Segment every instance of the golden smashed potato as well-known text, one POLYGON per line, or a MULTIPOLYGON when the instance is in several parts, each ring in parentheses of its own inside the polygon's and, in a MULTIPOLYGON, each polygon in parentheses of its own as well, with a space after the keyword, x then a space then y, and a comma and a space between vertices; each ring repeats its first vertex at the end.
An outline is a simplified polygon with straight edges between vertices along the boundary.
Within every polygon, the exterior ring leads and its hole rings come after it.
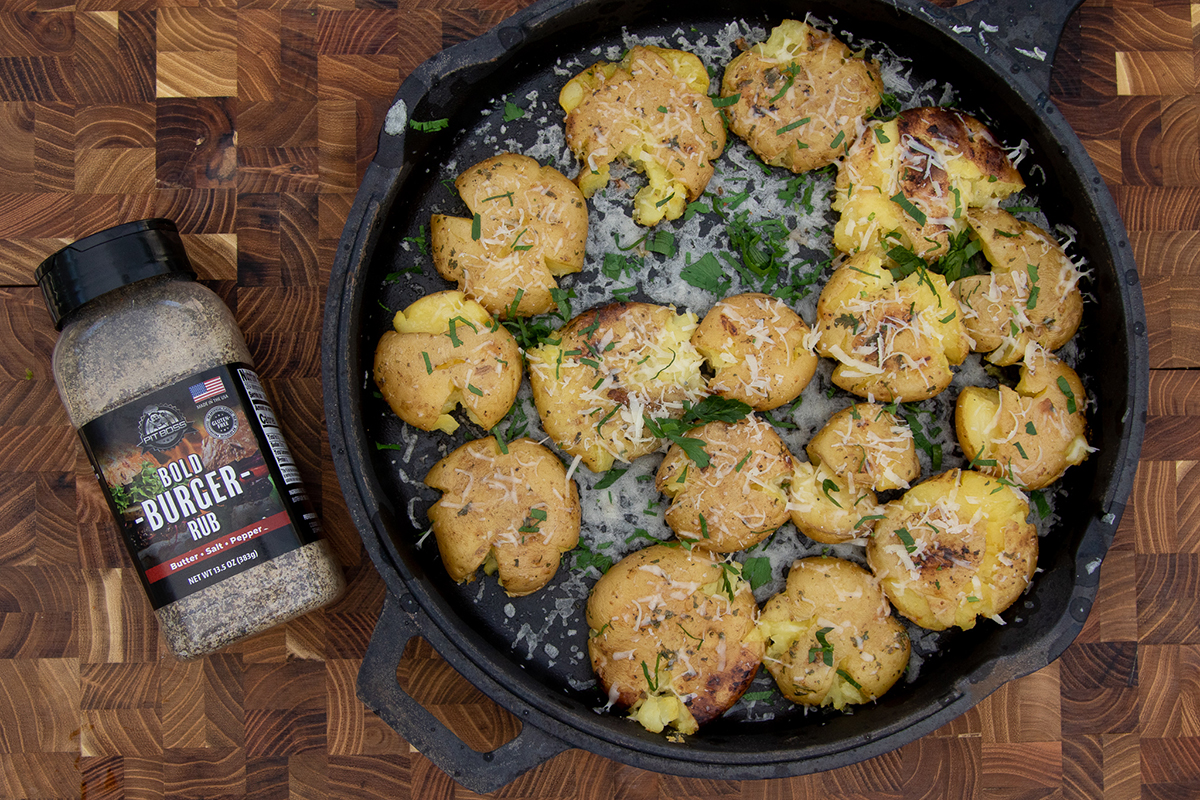
POLYGON ((521 381, 521 352, 514 338, 478 303, 456 290, 435 293, 419 299, 394 316, 394 329, 383 333, 374 356, 374 380, 388 404, 402 420, 422 430, 454 433, 460 425, 450 414, 460 404, 472 422, 488 430, 506 415, 515 398, 521 381))
POLYGON ((748 688, 762 660, 763 642, 754 633, 758 609, 748 582, 741 579, 739 564, 719 561, 706 551, 655 545, 630 554, 608 570, 592 589, 585 614, 590 629, 588 647, 593 669, 612 703, 625 709, 647 729, 657 733, 670 726, 688 735, 730 708, 748 688))
POLYGON ((784 696, 794 703, 814 707, 831 705, 840 710, 848 704, 862 704, 879 698, 893 686, 906 669, 912 648, 904 626, 895 618, 877 580, 865 568, 837 558, 817 557, 798 560, 791 567, 784 590, 767 601, 760 616, 758 629, 767 644, 764 663, 784 696))
POLYGON ((883 86, 877 64, 851 52, 847 46, 831 34, 795 20, 785 20, 771 31, 769 38, 736 56, 727 67, 721 84, 721 97, 738 99, 726 108, 731 130, 746 141, 763 162, 798 173, 823 167, 842 155, 856 138, 862 118, 879 106, 883 86))
POLYGON ((818 360, 809 342, 811 331, 802 318, 778 298, 759 293, 749 293, 729 297, 715 304, 698 326, 691 341, 715 374, 708 384, 710 392, 746 403, 756 410, 769 410, 791 402, 799 396, 814 374, 818 360))
POLYGON ((789 451, 772 426, 752 415, 736 423, 711 422, 690 431, 687 436, 704 441, 709 463, 703 468, 689 458, 678 444, 671 445, 657 473, 656 488, 673 500, 665 513, 666 522, 680 539, 692 541, 696 547, 722 553, 743 550, 765 539, 789 519, 787 484, 792 480, 793 460, 789 451))
POLYGON ((971 629, 979 616, 995 619, 1024 592, 1037 567, 1038 540, 1035 527, 1027 521, 1030 506, 1023 496, 1001 480, 972 471, 950 470, 914 486, 903 497, 884 506, 883 515, 867 545, 867 560, 896 610, 919 626, 935 631, 952 627, 971 629))
POLYGON ((822 291, 817 305, 818 354, 838 360, 832 379, 836 385, 860 397, 908 402, 929 399, 946 388, 954 377, 950 366, 963 363, 971 349, 957 301, 941 275, 922 269, 897 282, 878 255, 863 252, 853 257, 835 271, 822 291))
POLYGON ((1058 243, 1050 234, 1033 224, 1020 221, 1004 210, 997 208, 972 211, 967 220, 992 268, 990 273, 962 278, 954 283, 953 290, 964 312, 964 323, 975 342, 975 351, 986 353, 989 361, 1004 366, 1019 362, 1031 341, 1049 350, 1058 349, 1073 337, 1082 319, 1083 299, 1078 285, 1081 275, 1058 243))
POLYGON ((588 223, 587 205, 579 189, 561 173, 524 155, 502 153, 468 168, 454 183, 474 219, 434 214, 431 221, 431 238, 434 266, 442 277, 458 283, 460 289, 498 317, 544 314, 555 306, 550 289, 557 288, 555 277, 582 270, 588 223))
POLYGON ((851 148, 847 158, 840 163, 833 210, 841 213, 834 232, 835 247, 844 253, 883 252, 900 244, 930 263, 948 252, 951 235, 964 230, 968 209, 981 206, 1024 188, 1024 182, 1006 152, 981 122, 961 112, 936 106, 906 110, 888 122, 874 121, 851 148))
POLYGON ((907 423, 878 404, 859 403, 838 411, 810 441, 806 448, 810 461, 828 466, 836 475, 851 475, 857 481, 877 491, 907 489, 921 471, 912 432, 907 423))
POLYGON ((1003 385, 996 389, 969 386, 959 394, 956 409, 956 432, 965 457, 981 472, 1006 479, 1029 489, 1043 488, 1060 478, 1068 467, 1082 463, 1091 451, 1086 440, 1086 394, 1078 375, 1058 358, 1044 350, 1033 348, 1020 370, 1020 379, 1015 390, 1003 385))
POLYGON ((808 462, 796 462, 789 493, 789 510, 792 521, 800 531, 814 541, 825 544, 838 544, 869 535, 879 512, 876 496, 866 484, 858 481, 853 473, 838 475, 825 465, 808 462))
POLYGON ((494 436, 465 443, 435 464, 426 477, 425 484, 444 493, 428 512, 442 559, 451 578, 457 582, 472 581, 480 565, 490 574, 496 571, 500 585, 510 597, 525 596, 547 585, 558 569, 561 555, 578 544, 581 515, 578 491, 574 481, 568 479, 562 463, 549 449, 529 439, 512 440, 502 449, 494 436))
POLYGON ((545 431, 558 446, 596 472, 607 471, 616 459, 625 462, 658 450, 662 440, 652 435, 645 425, 645 418, 682 418, 684 401, 695 403, 703 395, 704 381, 700 371, 702 360, 690 341, 696 326, 695 314, 677 314, 673 308, 644 303, 614 303, 581 313, 556 333, 557 345, 547 341, 526 353, 533 395, 545 431))
POLYGON ((648 184, 635 195, 633 220, 646 227, 682 216, 688 202, 700 197, 713 174, 713 162, 722 154, 726 141, 724 124, 708 96, 709 75, 699 58, 690 53, 652 46, 634 46, 619 63, 599 62, 570 80, 560 92, 559 101, 566 114, 566 142, 582 163, 576 181, 586 198, 609 184, 611 162, 621 157, 647 176, 648 184))

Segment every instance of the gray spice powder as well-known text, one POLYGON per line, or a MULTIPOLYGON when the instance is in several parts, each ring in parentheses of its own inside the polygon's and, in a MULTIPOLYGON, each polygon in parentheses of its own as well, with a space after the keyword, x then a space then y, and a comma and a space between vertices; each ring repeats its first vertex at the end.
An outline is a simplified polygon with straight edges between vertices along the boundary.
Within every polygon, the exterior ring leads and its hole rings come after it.
MULTIPOLYGON (((165 276, 137 282, 106 294, 80 309, 63 331, 54 351, 54 368, 59 394, 76 429, 147 393, 169 385, 205 369, 232 363, 253 363, 232 312, 218 296, 199 283, 175 276, 165 276)), ((156 610, 166 645, 181 660, 198 657, 335 601, 345 589, 344 577, 328 543, 321 539, 291 551, 156 610)))

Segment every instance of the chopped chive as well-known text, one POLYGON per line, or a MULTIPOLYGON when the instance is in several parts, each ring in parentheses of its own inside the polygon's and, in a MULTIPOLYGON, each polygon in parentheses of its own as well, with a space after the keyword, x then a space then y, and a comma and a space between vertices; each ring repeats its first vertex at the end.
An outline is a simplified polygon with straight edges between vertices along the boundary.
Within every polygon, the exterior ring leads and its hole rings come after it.
POLYGON ((472 220, 472 226, 471 235, 473 240, 478 241, 481 236, 481 214, 475 213, 472 220))
POLYGON ((432 374, 433 370, 433 367, 428 353, 423 351, 422 354, 425 363, 427 374, 432 374))
POLYGON ((889 198, 898 205, 920 226, 924 226, 927 221, 926 215, 907 198, 901 191, 889 198))

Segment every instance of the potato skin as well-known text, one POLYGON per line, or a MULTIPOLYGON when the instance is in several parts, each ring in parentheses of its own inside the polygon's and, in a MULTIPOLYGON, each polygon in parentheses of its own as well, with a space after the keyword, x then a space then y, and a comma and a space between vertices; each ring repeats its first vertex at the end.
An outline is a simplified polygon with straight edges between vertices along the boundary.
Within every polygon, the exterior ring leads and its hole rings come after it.
POLYGON ((811 330, 803 319, 778 298, 759 293, 748 293, 729 297, 716 303, 700 323, 691 341, 715 373, 708 386, 712 393, 744 402, 756 410, 770 410, 791 402, 798 397, 814 375, 818 360, 810 345, 811 330))
POLYGON ((1081 274, 1052 236, 1035 225, 1021 221, 999 208, 972 211, 967 221, 992 269, 991 273, 960 278, 952 287, 964 313, 964 323, 975 344, 974 351, 988 353, 988 361, 1004 366, 1019 362, 1031 342, 1051 351, 1060 348, 1073 337, 1082 319, 1083 299, 1078 284, 1081 274))
POLYGON ((682 418, 684 401, 695 402, 703 396, 703 378, 700 372, 701 359, 690 341, 696 322, 692 313, 677 314, 673 308, 644 303, 614 303, 580 313, 556 333, 559 344, 544 343, 527 353, 532 390, 544 430, 558 446, 596 472, 606 471, 616 459, 626 462, 660 449, 662 442, 645 428, 643 416, 682 418))
POLYGON ((738 97, 737 101, 726 109, 732 131, 745 140, 764 162, 799 173, 823 167, 841 155, 857 137, 859 121, 879 105, 883 88, 877 63, 852 54, 846 45, 831 34, 795 20, 785 20, 770 33, 769 38, 737 55, 726 68, 721 85, 722 98, 738 97))
MULTIPOLYGON (((588 648, 593 667, 604 691, 612 702, 635 713, 652 697, 679 698, 684 708, 671 725, 688 734, 728 710, 748 688, 762 660, 763 643, 753 637, 758 610, 748 583, 737 577, 737 564, 724 564, 706 551, 656 545, 634 552, 616 564, 595 584, 588 599, 586 618, 590 628, 588 648), (647 682, 646 675, 656 676, 657 692, 647 682)), ((650 729, 662 730, 663 721, 650 729)))
POLYGON ((793 460, 786 446, 770 425, 752 415, 736 423, 712 422, 694 429, 686 435, 704 442, 710 460, 708 466, 702 468, 690 459, 676 443, 671 445, 657 473, 656 488, 673 500, 665 513, 666 521, 679 538, 693 542, 695 547, 721 553, 743 550, 765 539, 789 519, 787 487, 793 473, 793 460))
POLYGON ((833 209, 841 214, 835 227, 834 244, 844 253, 872 252, 882 253, 899 243, 930 263, 947 252, 951 236, 964 230, 968 208, 981 206, 1024 188, 1024 182, 1002 147, 980 121, 959 111, 936 107, 907 109, 888 122, 873 121, 850 149, 848 156, 840 163, 833 209), (924 217, 923 221, 892 199, 899 194, 924 217), (898 231, 898 239, 891 238, 891 231, 898 231))
POLYGON ((451 578, 459 583, 474 580, 476 570, 491 557, 496 563, 499 583, 508 595, 514 597, 530 594, 545 586, 558 570, 561 554, 571 550, 578 544, 581 515, 578 491, 575 481, 567 479, 565 467, 551 451, 530 439, 515 439, 506 445, 508 452, 504 454, 494 436, 466 443, 436 463, 425 478, 425 484, 444 493, 428 512, 442 559, 451 578))
POLYGON ((1030 507, 1022 495, 997 479, 975 471, 950 470, 914 486, 903 497, 884 506, 884 519, 879 521, 867 546, 867 560, 897 611, 921 627, 940 631, 953 626, 970 630, 978 616, 996 618, 1024 592, 1037 567, 1038 543, 1035 526, 1027 522, 1030 507))
POLYGON ((384 333, 375 350, 373 373, 375 383, 393 411, 405 422, 423 430, 453 433, 460 425, 449 413, 461 403, 471 420, 488 430, 506 415, 517 394, 521 379, 521 352, 514 338, 494 321, 480 305, 459 292, 452 290, 423 297, 395 316, 394 329, 384 333), (450 336, 450 321, 455 319, 454 336, 450 336))
POLYGON ((557 288, 556 276, 579 271, 583 267, 588 225, 587 205, 578 187, 558 171, 522 154, 502 153, 469 167, 454 183, 470 212, 479 215, 478 235, 473 230, 473 219, 434 214, 431 221, 431 242, 434 265, 441 276, 458 283, 460 289, 498 317, 535 315, 547 312, 555 306, 550 289, 557 288))
POLYGON ((877 579, 866 570, 846 560, 824 557, 796 560, 789 571, 785 589, 767 601, 759 618, 759 631, 767 643, 764 664, 784 696, 794 703, 814 707, 832 705, 838 709, 875 700, 889 690, 906 670, 912 648, 904 626, 894 617, 877 579))
POLYGON ((649 183, 635 195, 633 220, 646 227, 681 216, 688 202, 699 198, 714 173, 713 161, 721 155, 726 142, 724 124, 708 96, 709 75, 699 58, 688 52, 651 46, 633 46, 619 63, 599 62, 567 82, 558 99, 566 114, 565 127, 567 143, 583 165, 575 180, 586 198, 609 183, 611 161, 620 158, 628 160, 635 169, 645 172, 649 183))
POLYGON ((965 456, 980 472, 1009 480, 1028 489, 1041 489, 1058 480, 1070 466, 1082 463, 1091 451, 1087 443, 1086 394, 1078 375, 1054 355, 1032 346, 1020 371, 1021 379, 1014 390, 1002 385, 997 389, 967 387, 959 395, 956 406, 956 432, 965 456), (1060 384, 1060 378, 1070 392, 1069 397, 1060 384))
POLYGON ((864 483, 877 492, 909 487, 912 480, 920 475, 920 467, 912 432, 906 422, 875 403, 858 403, 835 413, 808 444, 806 450, 811 462, 824 464, 838 475, 853 475, 856 481, 864 483))
POLYGON ((817 305, 817 353, 840 361, 833 374, 833 382, 843 389, 873 402, 877 399, 907 402, 929 399, 944 390, 954 378, 950 366, 962 363, 970 351, 970 339, 966 334, 958 304, 941 275, 929 271, 915 272, 897 282, 878 256, 860 252, 836 270, 823 289, 817 305))

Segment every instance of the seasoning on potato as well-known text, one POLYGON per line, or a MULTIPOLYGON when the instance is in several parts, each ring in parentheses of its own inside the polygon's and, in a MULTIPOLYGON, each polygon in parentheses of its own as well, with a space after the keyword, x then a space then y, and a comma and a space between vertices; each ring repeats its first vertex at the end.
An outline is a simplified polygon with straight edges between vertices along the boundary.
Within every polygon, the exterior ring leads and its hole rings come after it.
POLYGON ((813 332, 799 315, 778 298, 759 293, 747 293, 726 298, 715 304, 700 323, 692 337, 692 342, 714 373, 707 386, 712 393, 744 402, 756 410, 767 411, 789 403, 798 397, 814 375, 818 360, 812 349, 813 332))
POLYGON ((645 419, 681 419, 685 406, 704 397, 704 381, 700 371, 701 358, 690 341, 696 326, 695 314, 677 314, 673 308, 645 303, 614 303, 581 313, 556 332, 554 340, 548 340, 527 353, 532 391, 544 430, 558 446, 597 473, 608 470, 616 459, 625 462, 658 450, 663 440, 654 434, 645 419))
POLYGON ((818 354, 838 360, 832 379, 837 386, 873 402, 878 399, 907 402, 929 399, 944 390, 953 379, 952 365, 961 364, 970 353, 971 339, 967 336, 958 303, 941 275, 921 269, 897 281, 878 255, 859 253, 836 270, 822 290, 817 306, 818 354))
POLYGON ((1035 527, 1027 521, 1030 509, 1026 498, 1006 481, 969 470, 950 470, 914 486, 899 499, 883 506, 884 519, 879 520, 867 545, 868 562, 896 611, 925 629, 942 630, 955 626, 964 629, 973 628, 979 616, 1003 622, 1000 616, 1025 590, 1037 567, 1038 541, 1035 527))
POLYGON ((1059 479, 1069 467, 1083 462, 1092 450, 1087 443, 1086 406, 1088 401, 1083 385, 1076 372, 1052 354, 1031 345, 1020 370, 1020 380, 1014 389, 1002 385, 995 389, 968 387, 960 393, 956 406, 956 432, 965 457, 981 472, 1006 479, 1028 489, 1044 488, 1059 479))
POLYGON ((968 209, 982 206, 1024 188, 1024 182, 1006 152, 980 121, 960 111, 937 107, 907 109, 888 122, 873 121, 840 163, 833 210, 841 213, 834 232, 834 244, 842 253, 885 252, 900 245, 930 263, 948 252, 951 236, 965 230, 968 209))
POLYGON ((963 277, 951 287, 964 313, 964 323, 975 344, 974 351, 988 353, 987 360, 1002 366, 1014 364, 1022 358, 1028 344, 1033 342, 1049 350, 1059 349, 1073 337, 1082 319, 1083 299, 1078 285, 1082 275, 1051 235, 1035 225, 1021 221, 999 208, 971 211, 967 221, 992 269, 988 274, 963 277))
POLYGON ((884 406, 872 403, 858 403, 841 410, 832 416, 807 445, 806 450, 811 462, 825 465, 838 475, 850 475, 877 492, 909 488, 910 482, 920 475, 920 467, 912 430, 905 421, 888 411, 884 406))
POLYGON ((869 536, 878 515, 877 497, 869 487, 852 473, 839 475, 823 464, 796 462, 789 492, 788 508, 792 521, 800 531, 814 541, 825 544, 838 544, 869 536))
POLYGON ((450 413, 461 404, 471 422, 489 430, 506 415, 518 392, 522 373, 520 350, 514 338, 478 303, 458 291, 450 290, 425 296, 394 315, 394 329, 383 333, 374 355, 374 379, 388 405, 404 422, 426 431, 439 430, 452 435, 460 424, 450 413))
POLYGON ((473 217, 467 218, 433 214, 431 222, 432 260, 441 277, 457 282, 460 289, 497 317, 530 316, 547 312, 555 306, 552 290, 557 288, 556 277, 583 269, 588 223, 587 205, 578 187, 555 169, 524 155, 503 152, 470 167, 458 177, 454 184, 473 217))
POLYGON ((847 705, 867 703, 879 698, 895 684, 907 667, 912 647, 904 627, 894 616, 876 578, 860 566, 837 558, 819 557, 797 560, 790 569, 784 590, 766 601, 757 627, 767 646, 763 661, 783 695, 794 703, 814 707, 831 705, 840 710, 847 705))
POLYGON ((496 573, 501 586, 510 597, 526 596, 544 587, 558 570, 561 554, 571 550, 578 544, 581 515, 578 490, 560 461, 549 449, 529 439, 516 439, 502 446, 494 436, 467 442, 436 463, 425 478, 425 484, 444 493, 428 512, 441 557, 451 578, 457 582, 472 581, 480 565, 488 574, 496 573))
POLYGON ((721 561, 705 550, 655 545, 630 554, 607 571, 593 587, 587 603, 586 616, 589 627, 588 649, 593 668, 611 704, 630 710, 630 715, 651 732, 660 732, 669 726, 687 735, 731 708, 749 687, 763 658, 762 638, 754 635, 758 609, 748 582, 741 578, 739 564, 721 561))
POLYGON ((752 546, 767 538, 789 518, 787 487, 793 474, 793 458, 771 425, 752 414, 738 423, 711 422, 690 431, 686 436, 703 442, 707 457, 707 465, 697 464, 678 443, 671 445, 657 473, 656 488, 672 500, 665 514, 666 522, 681 540, 689 541, 696 547, 720 553, 736 552, 752 546))
POLYGON ((725 109, 732 132, 741 137, 764 162, 799 173, 827 166, 844 153, 855 140, 864 117, 879 106, 883 89, 878 64, 852 52, 846 45, 831 34, 795 20, 785 20, 771 31, 769 38, 737 55, 726 68, 721 85, 721 97, 735 101, 725 109))
POLYGON ((621 157, 647 176, 648 184, 635 194, 633 218, 639 225, 652 226, 664 219, 672 220, 682 216, 688 202, 699 199, 713 174, 713 163, 725 149, 725 126, 708 96, 709 74, 698 56, 683 51, 650 46, 633 46, 619 63, 599 62, 565 83, 558 100, 565 113, 566 142, 582 163, 576 181, 586 198, 609 184, 611 162, 621 157))

